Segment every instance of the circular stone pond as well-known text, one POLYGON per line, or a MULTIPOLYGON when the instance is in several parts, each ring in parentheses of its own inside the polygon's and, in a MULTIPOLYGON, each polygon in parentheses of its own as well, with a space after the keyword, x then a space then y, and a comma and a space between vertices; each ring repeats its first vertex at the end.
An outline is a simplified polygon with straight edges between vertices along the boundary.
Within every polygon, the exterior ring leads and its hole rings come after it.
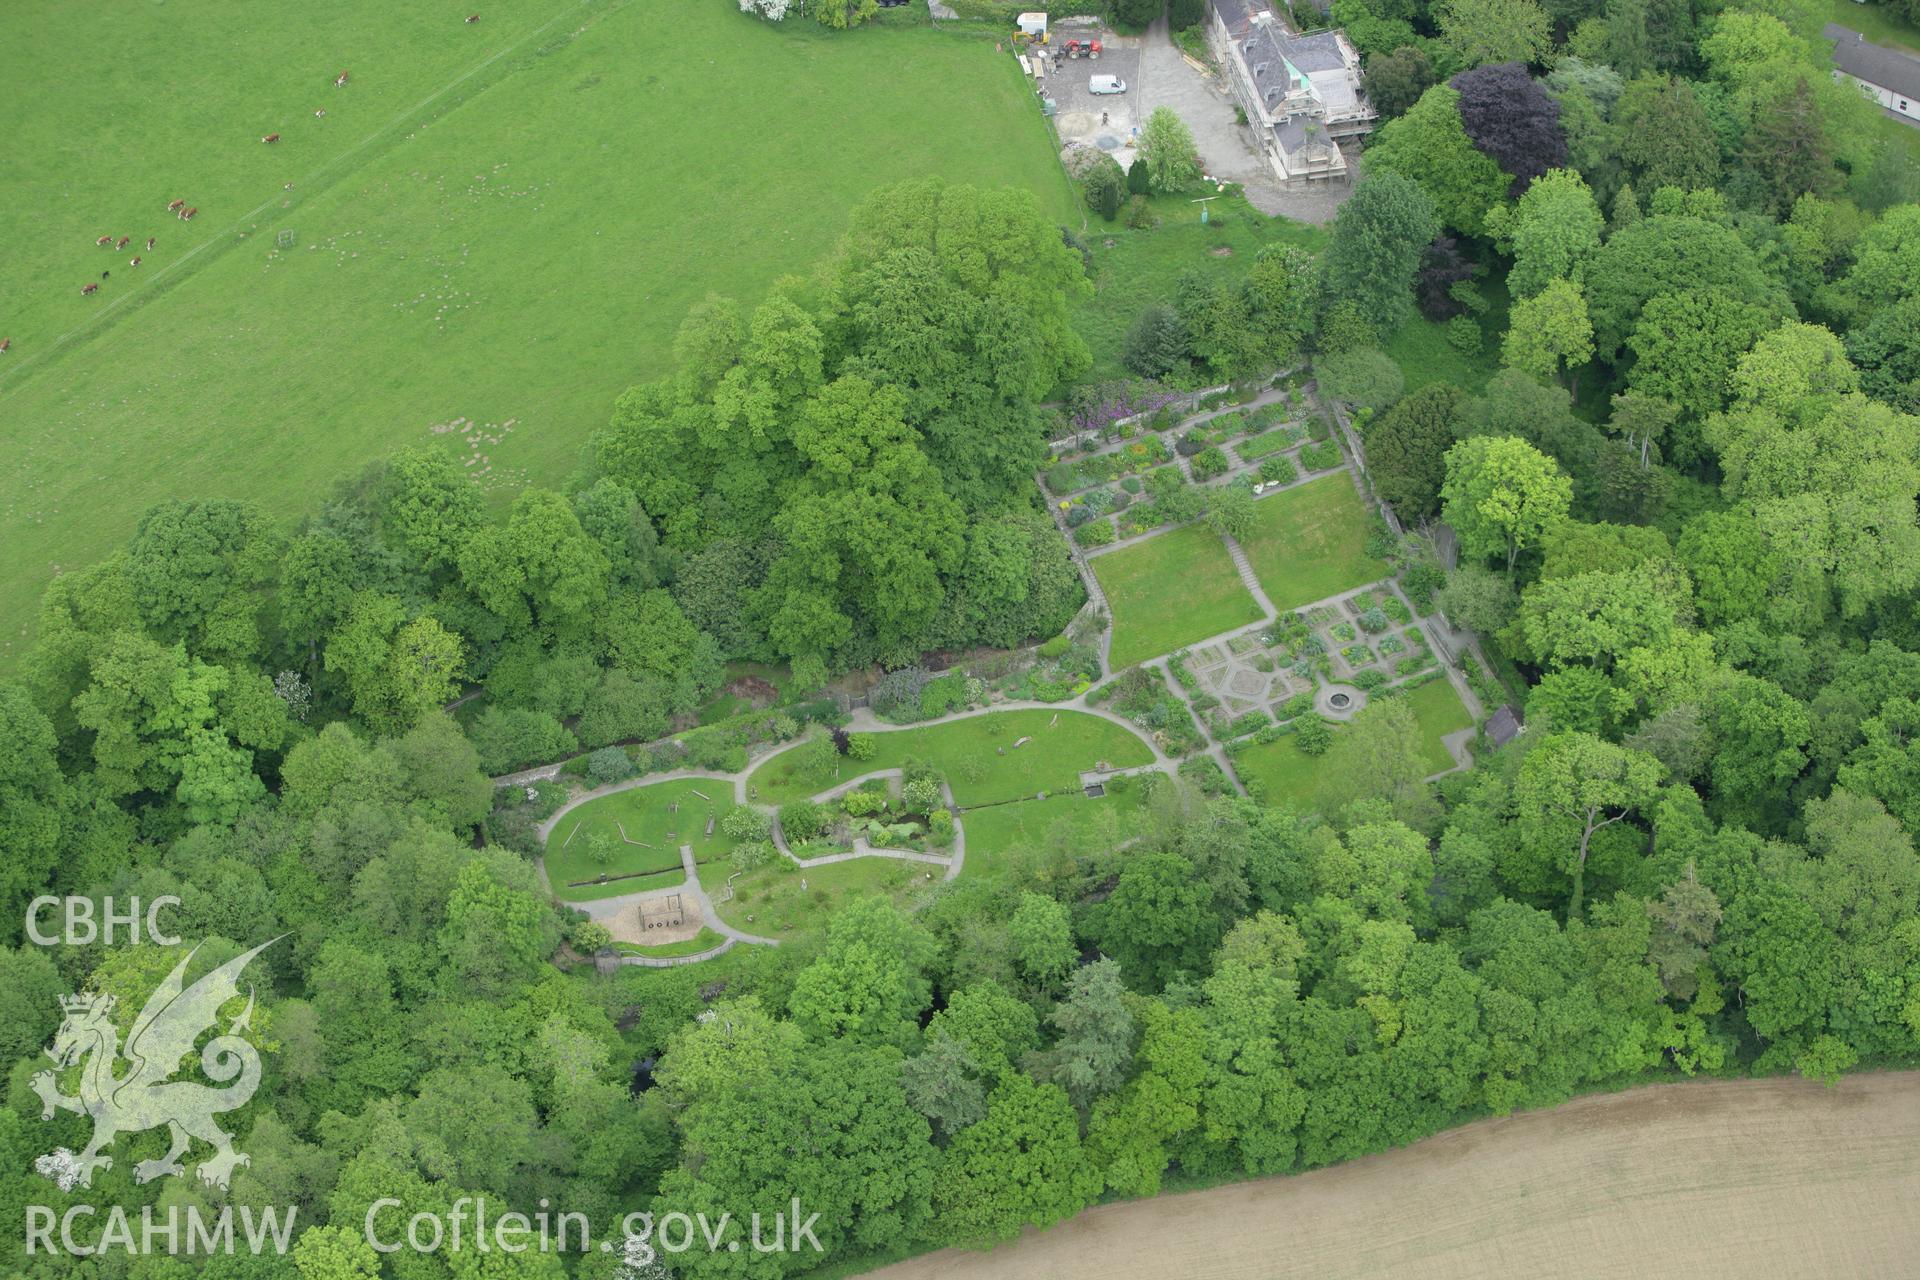
POLYGON ((1315 699, 1316 710, 1325 717, 1337 720, 1348 720, 1366 705, 1367 697, 1365 692, 1351 685, 1331 684, 1321 688, 1315 699))

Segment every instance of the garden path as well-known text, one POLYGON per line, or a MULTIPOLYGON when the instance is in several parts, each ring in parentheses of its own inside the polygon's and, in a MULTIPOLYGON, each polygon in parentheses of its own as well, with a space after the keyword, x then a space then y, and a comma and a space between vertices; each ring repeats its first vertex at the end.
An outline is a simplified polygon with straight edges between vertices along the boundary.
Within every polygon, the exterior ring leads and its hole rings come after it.
POLYGON ((695 899, 708 926, 732 941, 778 946, 778 940, 747 933, 726 923, 719 915, 710 896, 700 881, 691 846, 683 845, 680 850, 681 861, 687 877, 687 887, 695 899))
POLYGON ((1279 612, 1265 592, 1252 567, 1245 551, 1237 539, 1227 535, 1222 535, 1230 557, 1244 585, 1265 614, 1265 620, 1270 623, 1279 616, 1279 612))
MULTIPOLYGON (((622 955, 620 963, 642 967, 671 967, 712 958, 729 950, 737 943, 777 945, 779 940, 748 933, 731 926, 720 917, 701 880, 691 846, 682 844, 679 852, 685 879, 683 884, 666 889, 658 888, 615 897, 570 904, 586 913, 590 919, 603 923, 611 921, 642 899, 655 896, 663 892, 676 891, 690 895, 698 906, 703 924, 726 939, 717 946, 692 955, 665 957, 632 955, 622 955)), ((546 875, 542 859, 541 874, 546 875)))

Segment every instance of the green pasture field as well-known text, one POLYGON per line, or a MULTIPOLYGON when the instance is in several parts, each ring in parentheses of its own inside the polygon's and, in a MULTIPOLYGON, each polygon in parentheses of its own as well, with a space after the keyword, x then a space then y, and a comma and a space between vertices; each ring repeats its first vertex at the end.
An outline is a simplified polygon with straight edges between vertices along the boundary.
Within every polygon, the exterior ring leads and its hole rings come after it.
POLYGON ((233 0, 174 0, 100 8, 47 0, 11 4, 1 54, 0 332, 14 341, 0 365, 0 546, 0 670, 15 663, 49 576, 96 560, 126 538, 145 507, 173 496, 253 498, 288 519, 310 510, 336 479, 398 446, 438 442, 463 460, 476 483, 498 492, 567 477, 623 387, 667 368, 671 338, 689 306, 714 291, 754 304, 779 275, 808 272, 834 248, 854 204, 883 182, 924 175, 1031 191, 1048 215, 1078 227, 1082 215, 1018 66, 982 38, 896 22, 840 33, 803 20, 775 26, 741 14, 730 0, 527 0, 462 21, 470 9, 357 0, 270 9, 233 0), (174 198, 199 208, 188 224, 165 211, 174 198), (132 237, 124 252, 95 247, 97 236, 132 237))
POLYGON ((1389 565, 1366 554, 1368 515, 1349 475, 1343 471, 1255 501, 1255 531, 1241 542, 1257 577, 1277 610, 1291 609, 1389 576, 1389 565))
POLYGON ((1024 709, 993 712, 937 724, 876 733, 877 751, 869 761, 839 757, 835 771, 811 775, 797 768, 792 751, 773 756, 748 776, 749 793, 758 803, 776 805, 804 799, 869 772, 900 767, 910 758, 927 762, 947 780, 957 804, 965 808, 1078 789, 1080 772, 1104 761, 1122 769, 1152 762, 1150 747, 1130 729, 1101 717, 1071 710, 1024 709), (1031 740, 1017 749, 1013 744, 1023 737, 1031 740))
POLYGON ((1219 535, 1197 522, 1089 560, 1111 609, 1114 632, 1110 660, 1115 671, 1261 619, 1261 608, 1245 588, 1219 535))
POLYGON ((618 792, 592 800, 563 816, 549 835, 545 863, 553 895, 565 901, 585 901, 673 886, 683 878, 677 874, 569 888, 569 882, 589 880, 602 874, 617 876, 680 871, 679 846, 692 845, 696 862, 704 864, 724 857, 735 845, 718 824, 733 806, 732 782, 723 778, 665 782, 618 792), (608 864, 595 863, 587 854, 587 840, 597 830, 613 840, 615 856, 608 864), (704 829, 709 815, 715 819, 714 833, 707 837, 704 829), (678 812, 668 811, 677 802, 678 812))

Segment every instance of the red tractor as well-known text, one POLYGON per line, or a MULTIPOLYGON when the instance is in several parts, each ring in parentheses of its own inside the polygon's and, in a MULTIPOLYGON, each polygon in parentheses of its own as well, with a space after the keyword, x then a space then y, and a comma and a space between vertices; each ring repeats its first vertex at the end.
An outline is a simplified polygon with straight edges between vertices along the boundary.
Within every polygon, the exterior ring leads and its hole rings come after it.
POLYGON ((1067 56, 1074 59, 1085 57, 1091 60, 1097 60, 1102 50, 1101 42, 1097 39, 1083 38, 1071 38, 1062 43, 1067 56))

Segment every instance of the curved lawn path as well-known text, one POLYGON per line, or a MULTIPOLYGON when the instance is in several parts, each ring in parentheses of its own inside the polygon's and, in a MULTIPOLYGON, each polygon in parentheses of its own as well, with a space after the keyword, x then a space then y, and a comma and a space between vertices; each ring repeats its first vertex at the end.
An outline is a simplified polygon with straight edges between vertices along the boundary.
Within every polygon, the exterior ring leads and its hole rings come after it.
POLYGON ((1849 1075, 1831 1089, 1796 1077, 1661 1084, 1583 1098, 1549 1110, 1478 1121, 1400 1149, 1309 1172, 1088 1209, 1068 1222, 986 1252, 940 1251, 870 1273, 879 1280, 1313 1280, 1576 1276, 1614 1280, 1654 1276, 1775 1278, 1914 1275, 1920 1233, 1920 1072, 1849 1075))

